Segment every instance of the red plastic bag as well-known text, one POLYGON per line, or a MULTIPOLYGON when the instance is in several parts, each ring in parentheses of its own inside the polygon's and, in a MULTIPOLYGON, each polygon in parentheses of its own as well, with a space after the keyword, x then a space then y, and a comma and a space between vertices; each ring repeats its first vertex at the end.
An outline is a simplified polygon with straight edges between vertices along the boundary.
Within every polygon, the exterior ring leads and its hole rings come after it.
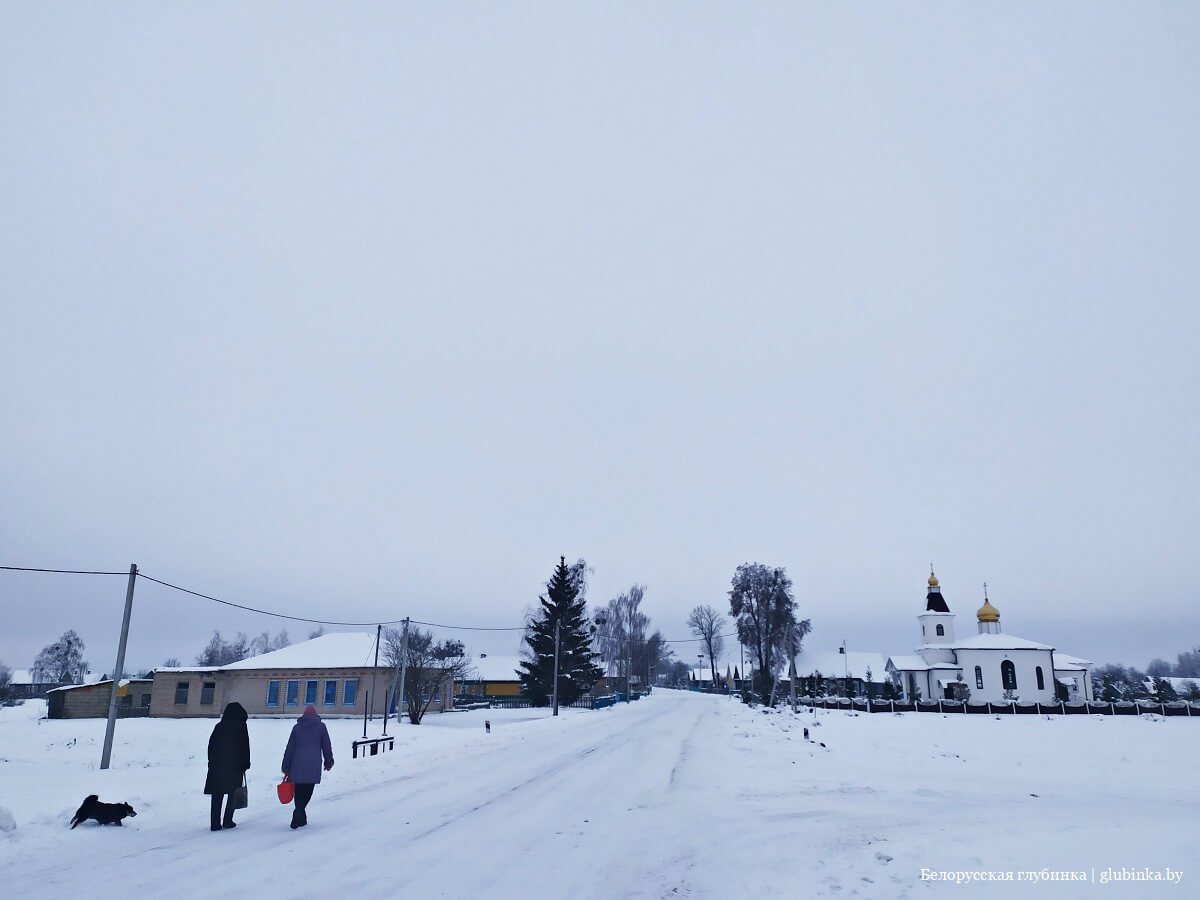
POLYGON ((288 804, 292 802, 294 797, 294 785, 286 779, 277 785, 277 792, 279 800, 281 804, 288 804))

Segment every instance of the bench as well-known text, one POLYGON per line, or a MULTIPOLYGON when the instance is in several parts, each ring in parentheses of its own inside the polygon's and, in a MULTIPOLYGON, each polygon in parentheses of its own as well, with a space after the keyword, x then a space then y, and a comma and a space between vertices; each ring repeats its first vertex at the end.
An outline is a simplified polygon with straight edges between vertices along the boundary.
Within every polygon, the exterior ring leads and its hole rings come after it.
POLYGON ((384 737, 356 739, 352 743, 352 758, 358 758, 360 748, 362 748, 364 758, 368 755, 374 756, 385 750, 394 749, 394 737, 390 736, 382 736, 384 737))

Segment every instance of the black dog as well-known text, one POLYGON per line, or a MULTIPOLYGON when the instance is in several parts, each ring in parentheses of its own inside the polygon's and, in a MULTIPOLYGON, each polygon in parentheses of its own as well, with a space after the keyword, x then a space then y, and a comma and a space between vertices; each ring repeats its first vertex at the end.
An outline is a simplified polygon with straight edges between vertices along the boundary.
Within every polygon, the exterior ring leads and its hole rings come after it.
POLYGON ((97 795, 89 795, 84 801, 73 817, 71 826, 72 830, 78 825, 89 819, 95 819, 100 825, 111 824, 122 825, 122 819, 129 816, 136 817, 137 813, 128 803, 106 803, 100 802, 97 795))

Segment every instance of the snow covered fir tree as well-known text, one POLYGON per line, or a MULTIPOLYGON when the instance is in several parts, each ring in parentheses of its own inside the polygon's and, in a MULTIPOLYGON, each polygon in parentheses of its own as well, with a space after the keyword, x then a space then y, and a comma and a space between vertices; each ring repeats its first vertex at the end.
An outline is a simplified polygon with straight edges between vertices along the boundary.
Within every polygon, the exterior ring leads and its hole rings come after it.
POLYGON ((589 691, 604 673, 594 662, 596 654, 592 651, 584 592, 585 561, 581 560, 569 567, 561 556, 560 562, 548 584, 546 594, 539 597, 541 608, 530 622, 524 642, 525 659, 521 661, 518 673, 522 693, 535 706, 548 706, 551 702, 554 685, 556 628, 558 632, 558 701, 560 705, 568 705, 589 691))

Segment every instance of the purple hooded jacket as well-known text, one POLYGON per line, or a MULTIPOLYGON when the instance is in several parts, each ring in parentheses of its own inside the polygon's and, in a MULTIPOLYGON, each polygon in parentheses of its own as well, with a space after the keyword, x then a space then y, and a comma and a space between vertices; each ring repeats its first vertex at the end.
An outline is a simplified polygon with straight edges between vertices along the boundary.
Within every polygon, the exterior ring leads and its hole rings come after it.
POLYGON ((282 771, 287 774, 291 782, 302 784, 316 784, 321 783, 322 761, 326 770, 331 769, 334 762, 329 734, 325 725, 313 706, 309 705, 293 727, 283 756, 282 771))

